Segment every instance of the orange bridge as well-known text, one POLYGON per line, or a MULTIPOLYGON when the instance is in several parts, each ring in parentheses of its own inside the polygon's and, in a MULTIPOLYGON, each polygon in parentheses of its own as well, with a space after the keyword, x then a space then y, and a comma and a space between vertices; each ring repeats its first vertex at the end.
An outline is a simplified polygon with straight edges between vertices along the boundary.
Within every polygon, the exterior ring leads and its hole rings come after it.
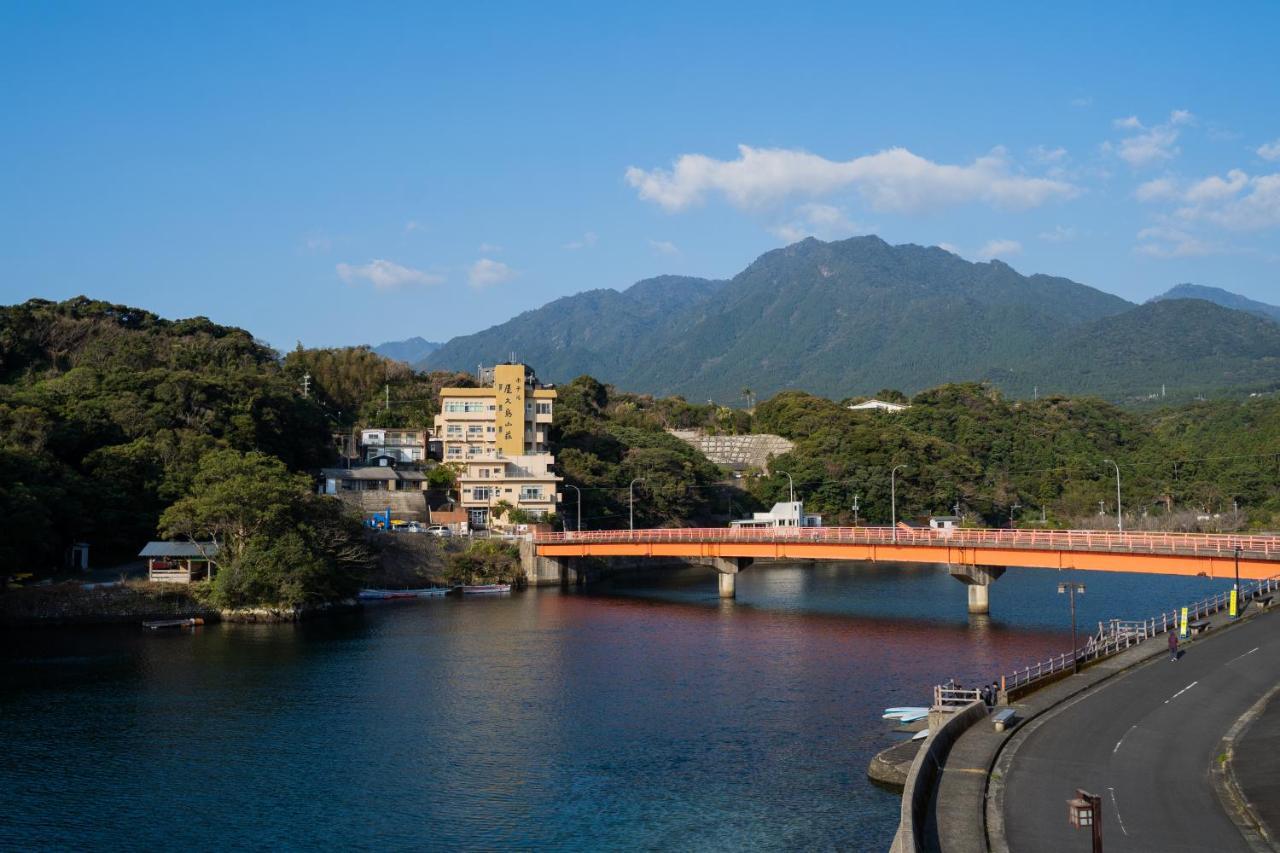
POLYGON ((733 598, 736 573, 757 559, 881 561, 948 564, 953 575, 969 586, 970 612, 988 612, 987 588, 1008 566, 1219 577, 1234 577, 1237 568, 1242 579, 1264 579, 1280 573, 1280 536, 1087 531, 1046 531, 971 529, 936 530, 899 527, 862 527, 854 528, 668 528, 627 531, 595 531, 540 534, 533 540, 537 555, 557 561, 566 577, 576 557, 666 557, 710 563, 720 572, 720 594, 733 598))

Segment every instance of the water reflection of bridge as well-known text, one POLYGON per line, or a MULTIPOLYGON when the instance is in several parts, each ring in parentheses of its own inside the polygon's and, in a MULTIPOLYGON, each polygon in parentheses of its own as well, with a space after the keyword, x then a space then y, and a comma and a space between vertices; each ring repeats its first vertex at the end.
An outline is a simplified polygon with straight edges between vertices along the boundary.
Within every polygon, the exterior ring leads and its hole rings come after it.
POLYGON ((1087 531, 1042 531, 977 529, 935 530, 883 527, 853 528, 668 528, 620 531, 594 531, 539 534, 533 542, 538 556, 557 562, 563 579, 577 574, 576 560, 591 558, 676 558, 709 564, 718 571, 720 597, 734 598, 737 574, 757 559, 875 561, 947 564, 953 576, 967 585, 970 613, 989 612, 988 588, 1009 566, 1215 577, 1267 578, 1280 572, 1280 536, 1087 531))

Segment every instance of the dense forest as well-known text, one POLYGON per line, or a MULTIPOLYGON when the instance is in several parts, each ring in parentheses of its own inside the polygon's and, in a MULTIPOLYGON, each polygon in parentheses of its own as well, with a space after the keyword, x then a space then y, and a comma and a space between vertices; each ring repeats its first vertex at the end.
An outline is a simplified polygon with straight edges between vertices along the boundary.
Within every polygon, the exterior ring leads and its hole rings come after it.
MULTIPOLYGON (((132 557, 146 540, 162 535, 196 538, 218 534, 229 546, 222 559, 220 602, 301 602, 348 592, 370 558, 355 520, 313 495, 314 471, 333 460, 333 433, 365 426, 430 426, 443 386, 472 384, 467 374, 419 372, 363 348, 297 349, 282 357, 244 331, 197 318, 170 322, 143 310, 81 298, 60 303, 38 300, 0 309, 0 561, 5 572, 56 568, 70 543, 89 541, 97 566, 132 557)), ((577 526, 579 495, 583 528, 626 527, 633 480, 637 526, 720 523, 786 497, 789 473, 806 505, 833 523, 851 522, 856 497, 861 522, 884 523, 890 518, 890 472, 897 466, 897 514, 906 519, 958 508, 971 522, 988 524, 1113 525, 1116 462, 1120 469, 1127 526, 1280 529, 1280 397, 1272 395, 1138 411, 1087 398, 1009 399, 987 384, 951 384, 923 391, 900 413, 850 411, 845 404, 802 392, 783 392, 749 410, 618 392, 586 375, 560 387, 552 443, 565 484, 559 524, 577 526), (667 432, 672 429, 776 433, 795 441, 795 450, 772 461, 770 473, 750 470, 737 479, 667 432)), ((441 468, 432 482, 448 486, 448 468, 441 468)), ((908 400, 888 389, 879 396, 908 400)))

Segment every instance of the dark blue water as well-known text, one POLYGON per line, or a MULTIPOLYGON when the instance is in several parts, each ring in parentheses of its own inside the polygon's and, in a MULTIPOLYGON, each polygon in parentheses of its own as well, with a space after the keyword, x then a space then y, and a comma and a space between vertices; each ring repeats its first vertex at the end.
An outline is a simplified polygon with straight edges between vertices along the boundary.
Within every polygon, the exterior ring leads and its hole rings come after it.
MULTIPOLYGON (((886 849, 896 826, 900 800, 865 780, 867 761, 894 738, 879 713, 887 705, 926 704, 931 685, 950 676, 972 683, 1067 647, 1067 603, 1056 591, 1058 572, 1012 569, 992 588, 992 618, 969 619, 962 586, 936 567, 823 564, 813 567, 753 567, 739 576, 737 602, 718 602, 714 576, 695 570, 617 584, 586 595, 545 590, 491 599, 442 600, 368 607, 363 613, 293 626, 210 626, 185 635, 148 636, 133 628, 12 631, 0 635, 0 849, 207 847, 671 849, 886 849)), ((1088 573, 1079 621, 1147 615, 1220 590, 1222 581, 1088 573)))

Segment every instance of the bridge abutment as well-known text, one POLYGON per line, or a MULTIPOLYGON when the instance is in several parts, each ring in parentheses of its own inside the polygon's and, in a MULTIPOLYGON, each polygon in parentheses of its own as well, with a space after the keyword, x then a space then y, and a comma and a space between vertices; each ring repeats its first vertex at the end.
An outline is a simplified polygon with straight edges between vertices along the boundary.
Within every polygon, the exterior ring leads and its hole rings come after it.
POLYGON ((1005 567, 1000 566, 964 565, 950 565, 949 569, 952 576, 966 585, 968 597, 968 613, 973 614, 986 614, 990 613, 989 588, 1005 571, 1005 567))

